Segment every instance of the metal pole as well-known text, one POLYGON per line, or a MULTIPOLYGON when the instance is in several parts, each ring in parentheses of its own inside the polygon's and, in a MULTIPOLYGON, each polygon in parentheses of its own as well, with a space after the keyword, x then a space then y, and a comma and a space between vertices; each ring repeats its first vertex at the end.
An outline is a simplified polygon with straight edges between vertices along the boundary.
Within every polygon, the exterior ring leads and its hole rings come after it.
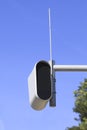
POLYGON ((55 71, 70 71, 74 72, 75 71, 80 71, 78 72, 85 71, 83 72, 87 71, 87 65, 53 65, 54 72, 55 71))
MULTIPOLYGON (((53 69, 53 64, 54 66, 55 62, 56 61, 52 60, 52 67, 51 80, 51 86, 52 92, 52 96, 49 102, 50 107, 55 107, 56 105, 56 91, 55 82, 56 84, 55 71, 53 69)), ((51 63, 51 61, 48 62, 51 63)))

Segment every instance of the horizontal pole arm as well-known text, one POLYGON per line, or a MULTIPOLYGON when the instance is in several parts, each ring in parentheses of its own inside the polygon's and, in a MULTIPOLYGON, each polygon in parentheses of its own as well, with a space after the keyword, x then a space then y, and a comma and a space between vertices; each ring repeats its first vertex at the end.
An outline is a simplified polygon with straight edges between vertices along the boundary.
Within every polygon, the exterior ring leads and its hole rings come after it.
POLYGON ((86 72, 84 71, 87 71, 87 65, 53 65, 54 72, 55 71, 74 71, 72 72, 76 71, 80 71, 81 72, 82 71, 86 72))

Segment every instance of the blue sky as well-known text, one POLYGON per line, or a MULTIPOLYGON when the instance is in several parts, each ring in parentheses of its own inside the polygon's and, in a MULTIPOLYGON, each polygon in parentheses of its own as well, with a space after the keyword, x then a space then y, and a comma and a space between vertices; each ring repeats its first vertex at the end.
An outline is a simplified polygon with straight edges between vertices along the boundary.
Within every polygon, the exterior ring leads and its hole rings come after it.
POLYGON ((39 0, 35 1, 23 0, 1 0, 0 3, 0 130, 37 130, 35 129, 42 130, 52 130, 54 129, 65 130, 66 127, 79 124, 73 120, 77 115, 73 112, 72 108, 74 107, 74 98, 73 91, 77 89, 80 84, 80 82, 84 81, 84 78, 87 78, 87 72, 77 72, 56 72, 56 88, 57 106, 54 108, 50 108, 48 104, 44 110, 38 112, 32 109, 29 103, 28 86, 27 80, 28 76, 32 70, 35 63, 43 59, 49 62, 49 41, 48 18, 48 8, 51 7, 52 27, 52 39, 53 47, 52 45, 53 53, 53 58, 56 62, 56 64, 80 64, 87 65, 87 59, 86 61, 87 55, 87 0, 81 1, 83 0, 56 0, 58 1, 48 0, 41 1, 39 0))

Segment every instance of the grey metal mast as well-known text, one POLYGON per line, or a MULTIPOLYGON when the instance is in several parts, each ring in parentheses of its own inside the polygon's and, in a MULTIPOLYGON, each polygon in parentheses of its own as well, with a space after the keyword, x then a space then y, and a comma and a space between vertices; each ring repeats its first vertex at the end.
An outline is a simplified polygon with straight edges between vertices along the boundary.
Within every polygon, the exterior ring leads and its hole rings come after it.
POLYGON ((52 30, 50 29, 52 29, 51 25, 52 27, 51 22, 51 12, 49 7, 49 34, 50 48, 50 61, 49 61, 51 68, 51 86, 52 92, 52 96, 50 100, 50 105, 51 107, 55 107, 56 105, 56 96, 55 83, 56 81, 55 76, 55 72, 53 68, 53 66, 55 63, 55 62, 52 58, 52 30))

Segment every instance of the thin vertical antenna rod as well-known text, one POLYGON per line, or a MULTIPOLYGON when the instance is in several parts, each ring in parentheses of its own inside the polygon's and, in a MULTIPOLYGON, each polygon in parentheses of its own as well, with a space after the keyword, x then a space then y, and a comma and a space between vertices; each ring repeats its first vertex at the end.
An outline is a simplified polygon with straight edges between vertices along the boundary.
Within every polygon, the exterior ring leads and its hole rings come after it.
POLYGON ((55 83, 55 73, 53 67, 53 66, 55 63, 55 61, 53 61, 52 56, 52 32, 51 28, 52 30, 51 23, 51 12, 49 7, 49 33, 50 47, 50 59, 51 73, 51 82, 52 92, 52 96, 49 102, 51 107, 55 107, 56 105, 56 96, 55 83))
MULTIPOLYGON (((51 66, 51 70, 52 68, 52 36, 51 23, 51 12, 49 7, 49 34, 50 46, 50 56, 51 66)), ((52 69, 51 72, 52 74, 52 69)))

